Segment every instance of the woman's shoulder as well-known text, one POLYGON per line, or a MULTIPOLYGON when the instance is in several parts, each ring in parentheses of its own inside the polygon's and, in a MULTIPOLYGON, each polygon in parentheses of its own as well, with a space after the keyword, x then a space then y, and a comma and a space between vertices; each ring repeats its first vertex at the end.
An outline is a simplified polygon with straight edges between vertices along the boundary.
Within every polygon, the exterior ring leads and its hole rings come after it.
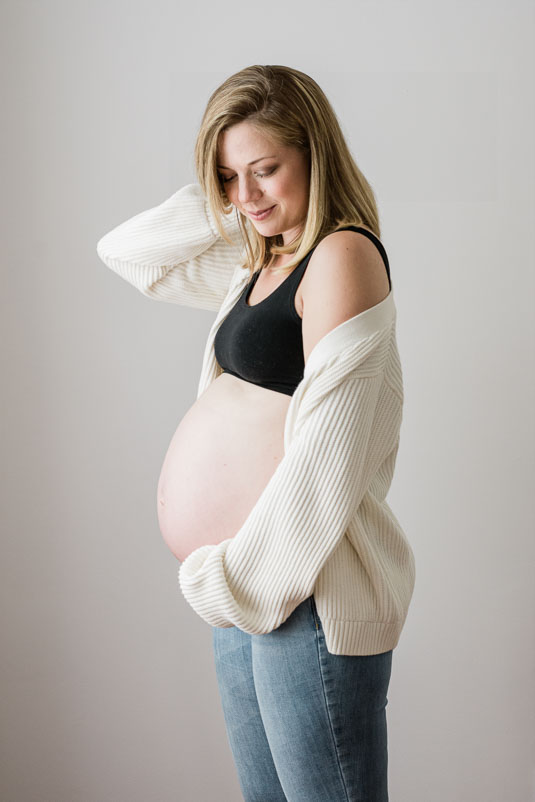
POLYGON ((315 249, 302 282, 303 319, 303 338, 305 354, 310 353, 315 344, 332 329, 351 318, 378 304, 388 296, 390 287, 383 260, 377 248, 365 236, 357 237, 350 231, 335 231, 323 238, 315 249))

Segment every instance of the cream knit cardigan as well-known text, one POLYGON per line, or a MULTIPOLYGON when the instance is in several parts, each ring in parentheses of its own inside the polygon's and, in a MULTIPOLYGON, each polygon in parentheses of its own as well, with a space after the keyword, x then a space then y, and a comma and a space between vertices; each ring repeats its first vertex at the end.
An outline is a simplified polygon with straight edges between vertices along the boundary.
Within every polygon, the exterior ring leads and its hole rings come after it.
MULTIPOLYGON (((210 625, 220 627, 235 626, 250 634, 267 633, 280 626, 300 603, 313 594, 329 653, 364 656, 391 650, 397 645, 408 611, 415 580, 414 554, 400 525, 385 499, 391 484, 399 443, 403 401, 402 373, 396 341, 396 311, 392 289, 384 300, 330 330, 313 348, 306 363, 303 377, 290 400, 284 428, 284 455, 242 527, 232 538, 194 550, 178 568, 180 591, 194 610, 210 625)), ((223 225, 234 242, 231 246, 220 237, 207 202, 198 184, 188 184, 158 205, 122 223, 100 239, 96 251, 105 264, 150 298, 218 312, 206 341, 197 398, 222 371, 215 358, 213 344, 217 329, 233 306, 249 278, 248 270, 239 267, 244 255, 236 219, 229 217, 223 225)))

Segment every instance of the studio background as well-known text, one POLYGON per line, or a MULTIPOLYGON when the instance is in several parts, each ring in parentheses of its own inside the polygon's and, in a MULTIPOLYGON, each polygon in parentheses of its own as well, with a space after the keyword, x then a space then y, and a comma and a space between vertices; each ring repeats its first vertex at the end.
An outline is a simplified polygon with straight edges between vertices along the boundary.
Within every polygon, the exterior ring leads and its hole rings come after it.
POLYGON ((206 4, 156 1, 4 0, 1 6, 2 162, 2 385, 1 735, 0 798, 6 802, 228 802, 241 799, 218 696, 209 627, 189 607, 178 590, 178 563, 160 538, 155 487, 172 433, 195 398, 205 338, 216 314, 149 300, 105 267, 95 252, 98 239, 121 222, 169 197, 179 187, 194 180, 193 145, 208 96, 227 76, 251 64, 286 64, 310 74, 329 96, 358 164, 374 188, 396 296, 398 341, 405 385, 405 406, 396 471, 388 499, 416 554, 416 585, 408 617, 395 653, 387 705, 391 802, 526 802, 535 798, 533 513, 534 395, 534 4, 530 2, 319 2, 206 4))

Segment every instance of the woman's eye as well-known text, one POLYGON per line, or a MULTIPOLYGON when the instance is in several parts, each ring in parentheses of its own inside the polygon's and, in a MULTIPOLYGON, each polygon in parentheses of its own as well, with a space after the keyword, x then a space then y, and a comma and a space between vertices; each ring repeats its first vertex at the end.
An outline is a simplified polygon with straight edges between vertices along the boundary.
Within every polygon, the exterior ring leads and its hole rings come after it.
POLYGON ((272 169, 266 172, 260 173, 256 173, 257 176, 262 178, 270 175, 274 173, 276 169, 277 168, 272 168, 272 169))
MULTIPOLYGON (((255 173, 255 175, 261 178, 267 177, 268 176, 274 173, 277 168, 276 167, 266 172, 261 173, 259 172, 255 173)), ((234 176, 233 176, 229 178, 225 178, 225 177, 221 175, 218 177, 220 177, 223 183, 227 183, 231 181, 236 177, 234 176)))

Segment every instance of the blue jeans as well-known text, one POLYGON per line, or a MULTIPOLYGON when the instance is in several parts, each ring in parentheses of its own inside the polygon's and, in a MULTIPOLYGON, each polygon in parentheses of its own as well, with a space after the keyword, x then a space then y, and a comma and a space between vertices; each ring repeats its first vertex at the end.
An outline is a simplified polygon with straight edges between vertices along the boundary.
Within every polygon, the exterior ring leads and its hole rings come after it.
POLYGON ((213 627, 213 644, 217 678, 227 733, 245 802, 388 802, 387 773, 387 691, 391 674, 392 650, 379 654, 358 656, 330 654, 326 648, 325 637, 312 595, 298 606, 283 624, 268 634, 250 635, 236 627, 224 628, 213 627))

